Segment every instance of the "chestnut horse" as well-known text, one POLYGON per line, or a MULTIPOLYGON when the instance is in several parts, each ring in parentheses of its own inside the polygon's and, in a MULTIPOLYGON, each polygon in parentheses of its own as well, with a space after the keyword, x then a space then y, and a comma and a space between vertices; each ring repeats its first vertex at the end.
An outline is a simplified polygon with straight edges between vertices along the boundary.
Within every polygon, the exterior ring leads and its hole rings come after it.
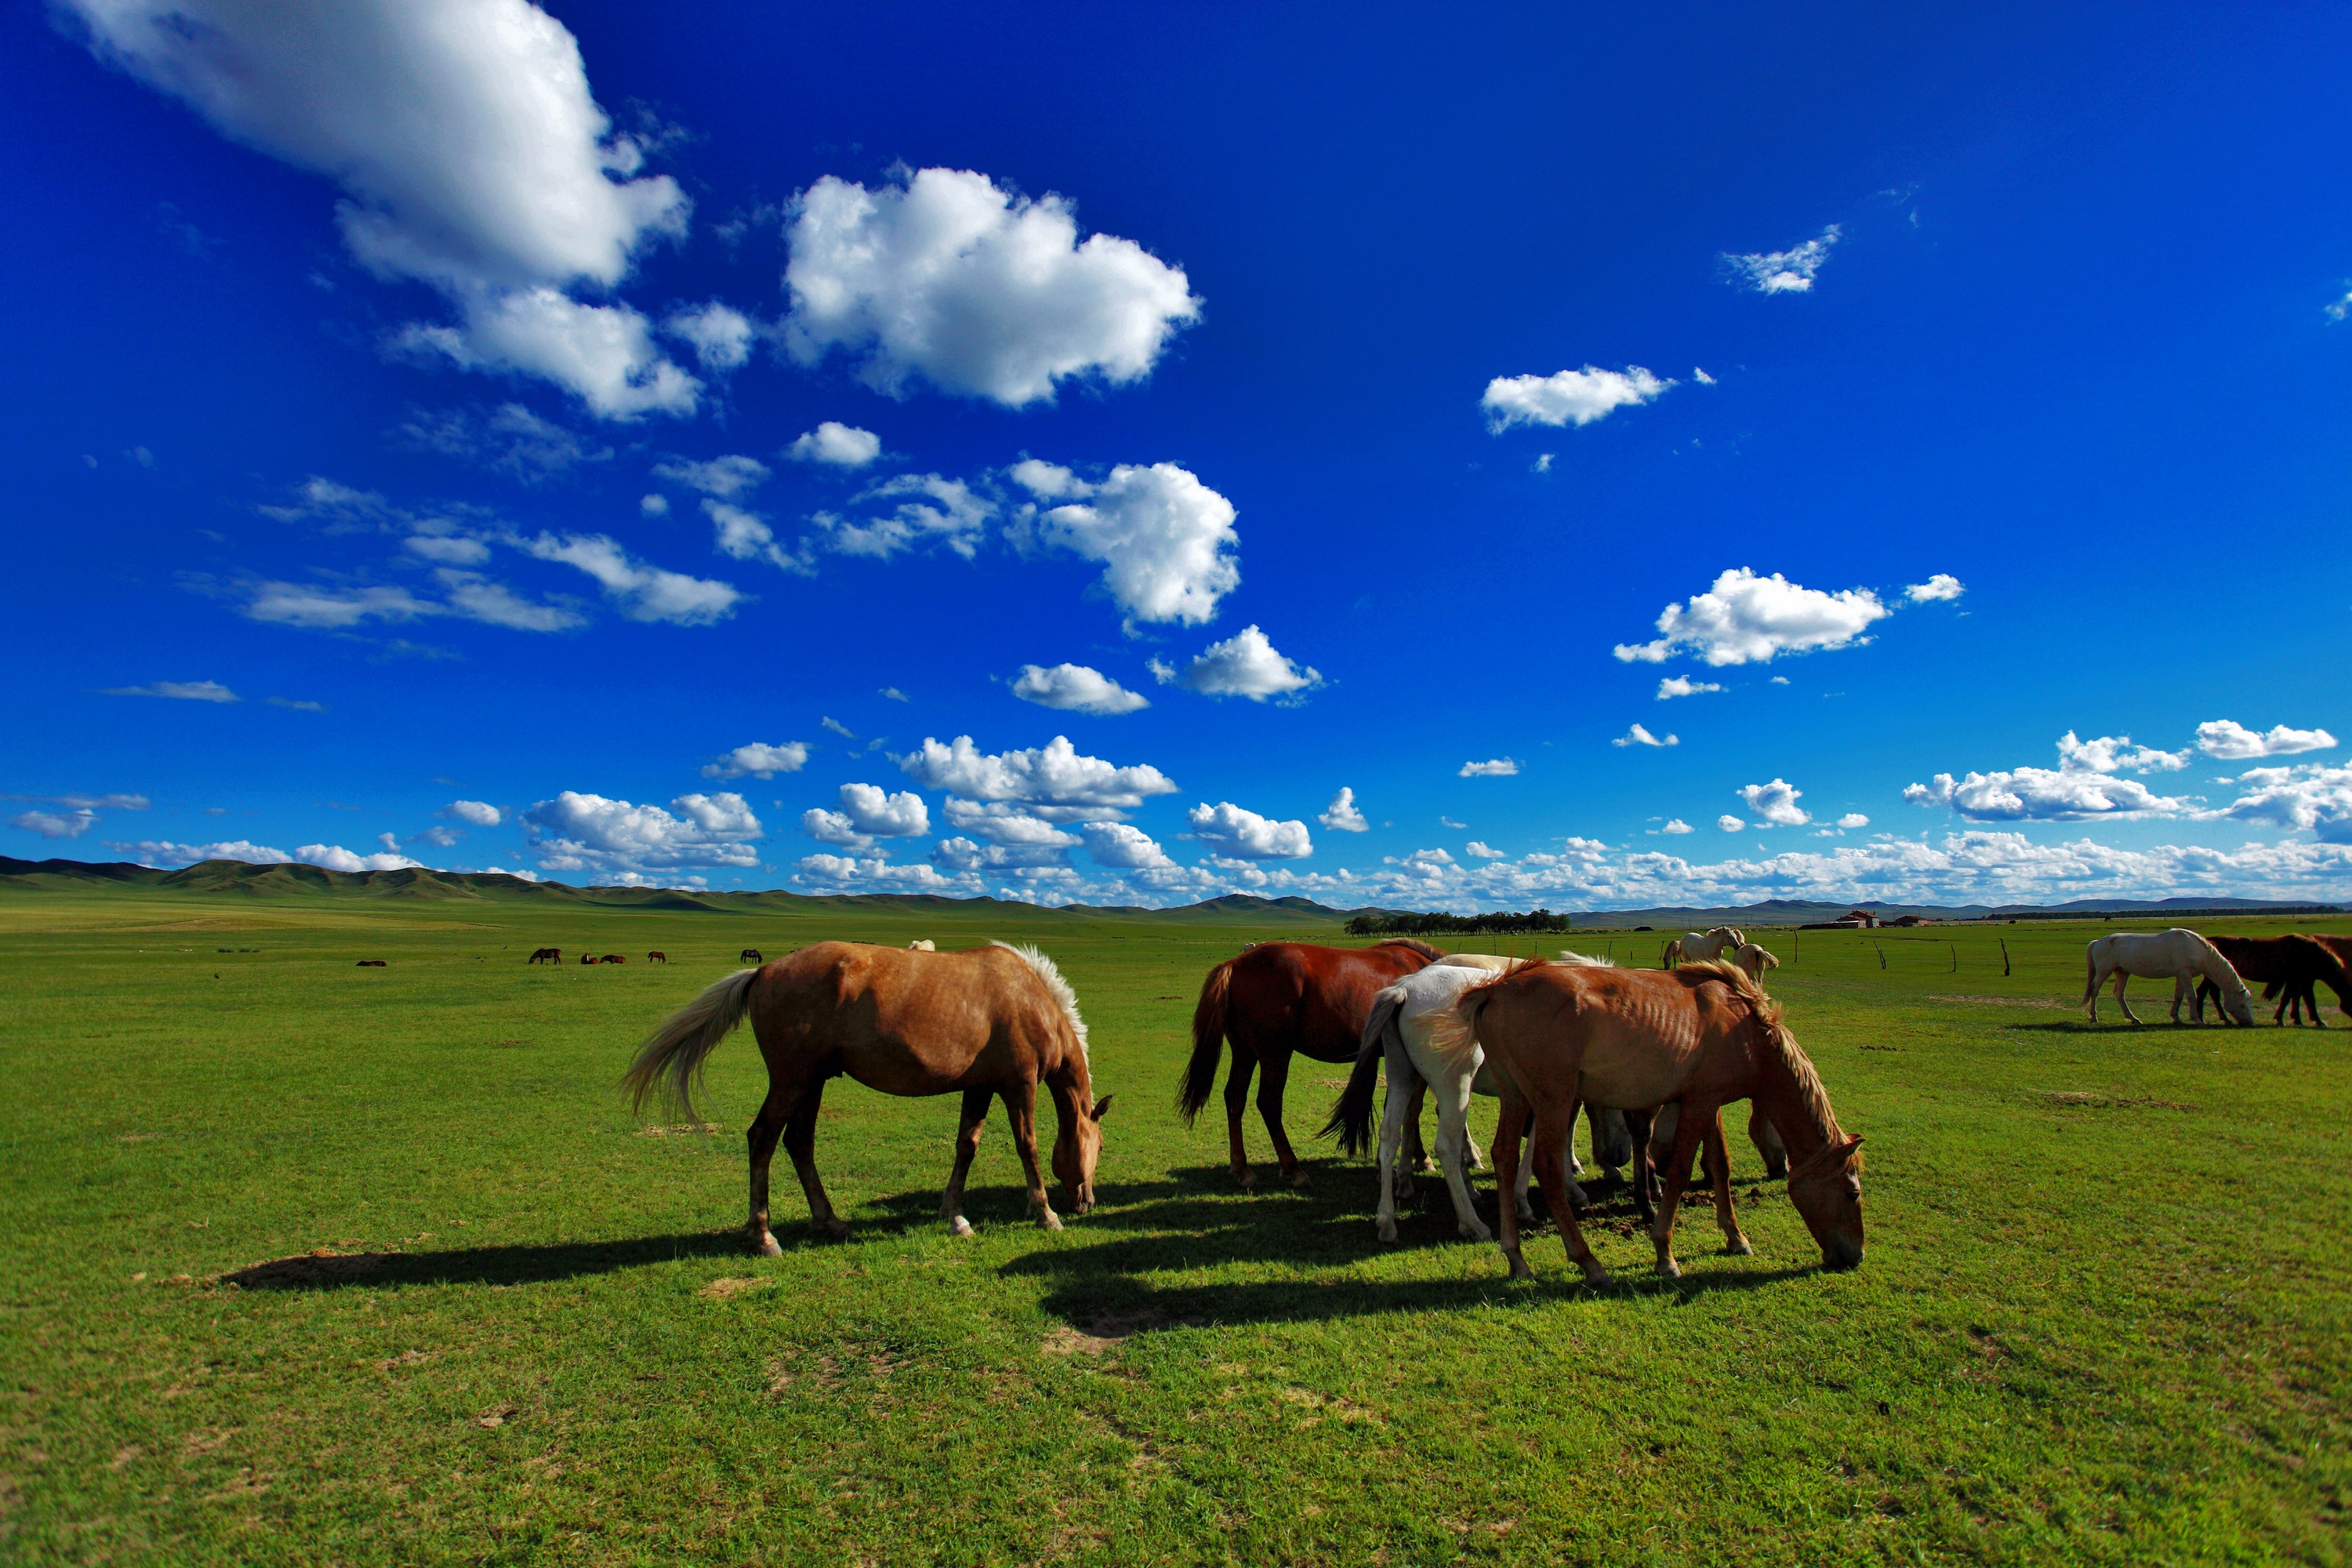
POLYGON ((1003 944, 943 953, 827 941, 718 981, 663 1023, 645 1043, 623 1080, 639 1107, 658 1088, 693 1116, 691 1095, 708 1054, 748 1015, 769 1070, 769 1092, 747 1134, 750 1166, 748 1237, 765 1256, 781 1251, 769 1227, 769 1165, 780 1133, 801 1182, 816 1228, 836 1239, 848 1232, 830 1205, 813 1158, 814 1137, 825 1081, 845 1073, 869 1088, 908 1098, 961 1092, 962 1103, 953 1170, 940 1207, 953 1235, 971 1234, 961 1210, 965 1183, 992 1099, 1001 1097, 1026 1177, 1029 1210, 1044 1228, 1060 1229, 1036 1162, 1034 1092, 1042 1080, 1055 1103, 1060 1128, 1051 1161, 1075 1214, 1091 1208, 1102 1119, 1111 1102, 1092 1100, 1086 1032, 1073 992, 1051 961, 1036 949, 1003 944))
MULTIPOLYGON (((1747 974, 1728 963, 1705 962, 1658 971, 1528 963, 1465 992, 1448 1023, 1454 1039, 1480 1041, 1503 1094, 1496 1142, 1498 1185, 1506 1190, 1516 1177, 1520 1130, 1532 1113, 1536 1169, 1568 1251, 1592 1285, 1609 1278, 1585 1242, 1568 1201, 1561 1148, 1580 1099, 1634 1110, 1678 1102, 1682 1108, 1654 1233, 1658 1273, 1679 1276, 1671 1247, 1673 1227, 1695 1150, 1707 1141, 1717 1218, 1730 1253, 1750 1252, 1733 1211, 1718 1110, 1727 1101, 1750 1098, 1780 1133, 1791 1159, 1787 1194, 1820 1245, 1825 1268, 1852 1268, 1864 1258, 1859 1139, 1843 1134, 1816 1071, 1780 1021, 1780 1010, 1747 974)), ((1503 1205, 1501 1244, 1514 1278, 1532 1277, 1521 1253, 1516 1206, 1503 1205)))
MULTIPOLYGON (((2263 984, 2265 999, 2278 1001, 2273 1024, 2283 1023, 2291 1004, 2299 1024, 2307 1006, 2312 1025, 2325 1027, 2314 987, 2323 981, 2335 992, 2340 1010, 2352 1016, 2352 975, 2347 975, 2344 961, 2326 941, 2298 933, 2267 938, 2220 935, 2207 939, 2245 982, 2263 984)), ((2200 980, 2191 1017, 2200 1017, 2207 999, 2218 1000, 2219 993, 2210 981, 2200 980)))
POLYGON ((1293 1052, 1328 1063, 1354 1062, 1374 995, 1385 986, 1441 957, 1435 949, 1412 939, 1391 939, 1365 949, 1343 949, 1292 942, 1258 943, 1208 972, 1195 1007, 1192 1052, 1179 1090, 1179 1111, 1188 1126, 1211 1096, 1223 1045, 1230 1039, 1234 1061, 1224 1091, 1233 1174, 1245 1190, 1255 1185, 1245 1154, 1243 1122, 1253 1071, 1261 1074, 1257 1101, 1283 1174, 1297 1189, 1310 1185, 1282 1125, 1284 1092, 1293 1052))

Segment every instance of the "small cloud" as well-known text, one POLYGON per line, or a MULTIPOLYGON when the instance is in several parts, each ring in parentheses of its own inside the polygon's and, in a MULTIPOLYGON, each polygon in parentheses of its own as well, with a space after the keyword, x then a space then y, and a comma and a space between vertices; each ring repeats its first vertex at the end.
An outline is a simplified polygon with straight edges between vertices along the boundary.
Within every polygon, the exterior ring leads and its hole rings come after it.
POLYGON ((1466 761, 1460 769, 1457 775, 1464 778, 1477 777, 1505 777, 1515 776, 1520 772, 1520 763, 1508 756, 1486 761, 1466 761))
POLYGON ((1009 689, 1016 698, 1051 709, 1105 716, 1123 715, 1150 706, 1148 699, 1119 685, 1116 680, 1088 667, 1065 663, 1048 668, 1032 664, 1024 666, 1009 689))
POLYGON ((189 681, 159 681, 139 686, 102 689, 102 694, 121 696, 147 697, 219 703, 232 703, 243 700, 232 690, 215 680, 189 681))
POLYGON ((1678 676, 1661 679, 1654 700, 1663 700, 1705 693, 1720 692, 1726 689, 1719 683, 1698 681, 1678 676))
POLYGON ((1531 374, 1491 379, 1480 401, 1491 433, 1498 435, 1517 425, 1581 426, 1601 419, 1620 406, 1637 406, 1655 399, 1675 384, 1635 364, 1620 373, 1587 364, 1580 370, 1564 370, 1548 377, 1531 374))
POLYGON ((835 421, 823 421, 814 430, 799 436, 785 449, 784 454, 790 460, 853 468, 862 468, 878 459, 882 447, 877 433, 835 421))
POLYGON ((299 700, 278 696, 270 696, 265 700, 268 704, 295 710, 310 712, 323 712, 327 710, 326 704, 311 700, 299 700))
POLYGON ((1669 835, 1686 835, 1695 831, 1691 825, 1679 818, 1671 818, 1658 831, 1669 835))
POLYGON ((1726 253, 1723 258, 1735 282, 1757 292, 1769 294, 1811 291, 1817 274, 1829 258, 1831 248, 1841 237, 1841 226, 1832 223, 1818 237, 1781 251, 1742 254, 1726 253))
POLYGON ((655 475, 681 483, 706 495, 727 500, 738 500, 761 486, 772 474, 766 465, 749 456, 727 455, 706 460, 675 459, 655 466, 655 475))
POLYGON ((1737 792, 1746 803, 1751 814, 1760 819, 1763 826, 1799 826, 1811 821, 1810 815, 1796 804, 1803 792, 1777 777, 1768 784, 1744 785, 1737 792))
POLYGON ((1964 586, 1958 578, 1949 574, 1932 574, 1926 583, 1907 585, 1905 591, 1906 598, 1914 603, 1957 600, 1964 592, 1964 586))
POLYGON ((1790 679, 1784 676, 1775 676, 1770 678, 1770 684, 1786 686, 1790 684, 1790 679))
POLYGON ((1741 818, 1726 813, 1716 819, 1718 829, 1726 833, 1736 833, 1743 830, 1747 825, 1741 818))
POLYGON ((1867 827, 1870 820, 1866 815, 1858 813, 1848 813, 1838 818, 1835 826, 1843 830, 1853 830, 1867 827))
POLYGON ((484 802, 458 799, 441 808, 436 815, 476 827, 495 827, 500 824, 503 815, 497 806, 484 802))
POLYGON ((1507 852, 1496 849, 1481 841, 1473 839, 1465 845, 1465 852, 1473 858, 1483 859, 1497 859, 1507 858, 1507 852))
POLYGON ((768 779, 779 773, 797 772, 805 765, 809 752, 807 745, 797 742, 776 744, 751 742, 738 747, 700 770, 702 776, 717 781, 749 776, 768 779))
POLYGON ((152 470, 156 466, 156 459, 151 450, 142 445, 129 449, 124 455, 142 468, 152 470))
POLYGON ((1343 786, 1318 818, 1320 825, 1330 830, 1358 833, 1369 831, 1369 824, 1356 805, 1352 787, 1343 786))
POLYGON ((1717 384, 1717 379, 1701 368, 1694 367, 1694 378, 1700 385, 1713 385, 1717 384))
POLYGON ((640 503, 641 514, 649 517, 666 516, 670 510, 670 502, 667 497, 658 493, 647 493, 641 497, 640 503))
POLYGON ((412 836, 413 839, 439 848, 452 847, 464 837, 463 830, 445 824, 431 826, 412 836))
POLYGON ((1532 465, 1532 471, 1538 473, 1547 473, 1550 471, 1554 463, 1555 454, 1548 452, 1538 455, 1532 465))
POLYGON ((2323 307, 2324 312, 2332 321, 2340 323, 2347 320, 2347 315, 2352 315, 2352 290, 2348 290, 2346 294, 2323 307))
POLYGON ((99 821, 98 812, 85 807, 65 812, 30 810, 21 813, 10 819, 10 826, 52 840, 79 838, 99 821))
POLYGON ((1319 672, 1282 656, 1255 623, 1230 638, 1209 646, 1180 672, 1156 658, 1148 667, 1160 682, 1176 683, 1210 697, 1239 696, 1258 702, 1274 696, 1297 700, 1323 682, 1319 672))
POLYGON ((1465 822, 1457 821, 1442 815, 1438 819, 1442 826, 1455 830, 1465 829, 1468 825, 1465 822))
POLYGON ((846 740, 853 742, 859 740, 859 736, 845 725, 829 716, 821 718, 821 727, 846 740))
POLYGON ((1662 738, 1648 731, 1643 724, 1637 722, 1633 724, 1626 735, 1612 739, 1612 745, 1622 748, 1631 746, 1663 747, 1679 745, 1678 735, 1670 733, 1662 738))
POLYGON ((892 686, 879 689, 877 694, 885 699, 900 702, 908 702, 912 700, 899 689, 892 686))

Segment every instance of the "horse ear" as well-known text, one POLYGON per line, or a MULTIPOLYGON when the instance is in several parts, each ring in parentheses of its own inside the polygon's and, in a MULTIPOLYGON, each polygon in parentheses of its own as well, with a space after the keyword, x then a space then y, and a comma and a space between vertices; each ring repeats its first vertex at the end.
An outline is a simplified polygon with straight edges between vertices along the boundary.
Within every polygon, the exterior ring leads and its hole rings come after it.
POLYGON ((1107 1095, 1095 1105, 1091 1113, 1091 1119, 1098 1124, 1107 1113, 1115 1096, 1107 1095))

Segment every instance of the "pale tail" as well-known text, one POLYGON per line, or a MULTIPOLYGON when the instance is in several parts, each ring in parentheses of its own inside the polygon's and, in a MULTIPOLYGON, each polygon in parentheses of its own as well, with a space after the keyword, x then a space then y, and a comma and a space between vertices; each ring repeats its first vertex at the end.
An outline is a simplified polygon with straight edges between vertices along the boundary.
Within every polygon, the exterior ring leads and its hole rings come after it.
POLYGON ((677 1105, 690 1120, 700 1121, 693 1104, 693 1092, 699 1084, 705 1058, 741 1020, 748 1007, 750 992, 761 971, 747 967, 714 984, 668 1018, 646 1040, 622 1080, 636 1109, 658 1090, 664 1099, 677 1105))

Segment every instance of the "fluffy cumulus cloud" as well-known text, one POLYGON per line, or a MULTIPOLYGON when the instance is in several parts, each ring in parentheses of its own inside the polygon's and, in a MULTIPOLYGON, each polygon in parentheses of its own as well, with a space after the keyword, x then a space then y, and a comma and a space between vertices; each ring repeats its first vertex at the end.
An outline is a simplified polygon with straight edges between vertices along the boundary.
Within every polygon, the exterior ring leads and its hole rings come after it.
POLYGON ((576 40, 561 24, 525 0, 306 0, 261 7, 233 0, 66 0, 100 57, 193 107, 224 134, 337 182, 346 193, 336 216, 353 257, 379 277, 416 279, 440 289, 457 308, 457 325, 412 327, 402 341, 468 367, 535 375, 564 387, 606 418, 693 412, 700 384, 660 353, 646 319, 625 304, 583 304, 565 291, 577 283, 605 289, 623 281, 646 242, 683 233, 690 203, 671 178, 641 174, 645 147, 614 132, 593 97, 576 40))
POLYGON ((839 786, 839 810, 814 808, 803 814, 802 829, 810 838, 861 850, 870 848, 877 838, 917 836, 929 832, 929 812, 922 798, 911 791, 890 794, 871 784, 851 783, 839 786))
POLYGON ((1632 724, 1626 735, 1612 739, 1612 745, 1622 748, 1637 746, 1647 747, 1665 747, 1679 745, 1679 736, 1671 732, 1661 738, 1650 731, 1640 722, 1632 724))
POLYGON ((1718 829, 1726 833, 1737 833, 1744 830, 1748 825, 1741 817, 1728 814, 1725 814, 1718 816, 1717 823, 1718 829))
POLYGON ((2185 797, 2158 795, 2138 781, 2115 776, 2118 772, 2173 771, 2186 765, 2187 752, 2170 753, 2134 745, 2127 736, 2080 740, 2070 731, 2056 743, 2061 764, 2054 770, 2027 766, 1988 773, 1971 772, 1961 777, 1938 773, 1931 784, 1912 784, 1904 790, 1904 800, 1916 805, 1945 806, 1971 821, 2048 820, 2179 816, 2191 812, 2192 803, 2185 797))
POLYGON ((2251 760, 2331 748, 2337 744, 2336 738, 2324 729, 2297 730, 2283 724, 2265 731, 2254 731, 2231 720, 2214 720, 2198 725, 2196 749, 2221 761, 2251 760))
POLYGON ((104 695, 153 697, 171 700, 201 701, 214 703, 234 703, 242 700, 230 689, 218 681, 159 681, 135 686, 102 689, 104 695))
POLYGON ((1087 853, 1101 866, 1121 871, 1149 871, 1176 869, 1176 865, 1159 843, 1133 825, 1122 823, 1092 823, 1083 826, 1082 832, 1087 853))
POLYGON ((1829 258, 1832 247, 1842 237, 1840 225, 1831 224, 1817 237, 1781 251, 1739 254, 1725 253, 1723 259, 1734 282, 1759 293, 1774 294, 1811 291, 1817 275, 1829 258))
POLYGON ((1099 483, 1083 479, 1073 470, 1033 458, 1016 463, 1009 473, 1044 509, 1030 521, 1038 541, 1104 564, 1103 586, 1130 621, 1201 626, 1214 617, 1220 599, 1240 584, 1234 506, 1189 471, 1172 463, 1116 466, 1099 483))
POLYGON ((613 877, 676 871, 690 868, 752 868, 760 863, 754 842, 763 836, 763 827, 740 794, 685 794, 670 802, 670 810, 567 790, 551 800, 540 802, 521 815, 526 833, 543 870, 613 877))
POLYGON ((603 535, 541 535, 512 541, 520 549, 539 559, 570 565, 593 578, 626 618, 646 622, 664 622, 683 626, 708 626, 730 616, 743 595, 724 581, 698 578, 638 562, 613 539, 603 535))
POLYGON ((2352 843, 2352 767, 2305 765, 2246 769, 2234 782, 2242 794, 2217 815, 2228 818, 2315 833, 2321 841, 2338 844, 2352 843))
POLYGON ((1805 825, 1811 820, 1810 814, 1796 804, 1803 793, 1777 777, 1769 784, 1743 785, 1737 793, 1745 802, 1750 813, 1765 826, 1792 826, 1805 825))
POLYGON ((1690 824, 1679 818, 1671 818, 1657 831, 1668 835, 1686 835, 1696 831, 1690 824))
POLYGON ((1700 681, 1679 676, 1662 678, 1655 694, 1655 700, 1666 700, 1700 694, 1718 692, 1726 689, 1721 683, 1700 681))
POLYGON ((1580 370, 1563 370, 1549 377, 1528 374, 1491 379, 1480 401, 1491 432, 1498 434, 1518 424, 1555 426, 1592 424, 1621 406, 1636 406, 1658 397, 1675 384, 1636 365, 1619 373, 1588 364, 1580 370))
POLYGON ((1186 815, 1192 834, 1213 855, 1241 860, 1302 858, 1313 853, 1307 826, 1301 820, 1274 820, 1225 801, 1213 806, 1199 804, 1186 815))
POLYGON ((1491 847, 1482 841, 1474 839, 1467 842, 1465 851, 1475 859, 1489 860, 1507 858, 1507 853, 1491 847))
POLYGON ((715 300, 702 306, 673 313, 663 325, 667 332, 693 347, 705 372, 723 374, 747 363, 759 330, 751 319, 739 310, 715 300))
POLYGON ((1849 813, 1839 817, 1835 825, 1840 830, 1857 830, 1867 826, 1870 820, 1866 815, 1856 813, 1849 813))
POLYGON ((731 559, 761 561, 799 576, 814 574, 814 563, 804 550, 789 549, 776 542, 773 532, 763 516, 730 502, 706 497, 699 505, 713 525, 714 550, 731 559))
POLYGON ((878 436, 871 431, 828 420, 795 438, 784 450, 791 460, 848 468, 864 468, 878 459, 882 448, 878 436))
POLYGON ((803 742, 767 743, 753 742, 739 746, 700 769, 702 777, 714 780, 726 780, 747 776, 769 779, 780 774, 798 772, 805 765, 810 749, 803 742))
POLYGON ((1077 845, 1079 838, 1024 803, 1000 801, 979 802, 950 795, 943 805, 948 825, 963 834, 972 835, 994 844, 1057 849, 1077 845))
POLYGON ((1914 603, 1920 603, 1958 600, 1965 591, 1964 586, 1958 578, 1948 574, 1935 574, 1926 583, 1910 584, 1904 590, 1906 599, 1914 603))
POLYGON ((439 810, 438 816, 475 827, 496 827, 503 819, 503 814, 497 806, 484 802, 460 799, 452 802, 439 810))
POLYGON ((980 752, 971 736, 963 735, 946 744, 927 736, 920 747, 897 759, 902 770, 918 784, 979 802, 1019 803, 1031 814, 1051 821, 1112 820, 1139 806, 1146 799, 1176 792, 1177 784, 1151 764, 1121 765, 1077 752, 1067 737, 1056 736, 1046 746, 992 754, 980 752))
POLYGON ((1236 696, 1261 702, 1272 698, 1297 700, 1323 681, 1318 670, 1297 664, 1279 653, 1258 626, 1253 624, 1230 638, 1211 645, 1181 669, 1154 659, 1150 667, 1156 678, 1214 698, 1236 696))
POLYGON ((1459 769, 1457 776, 1465 778, 1478 777, 1505 777, 1515 776, 1520 772, 1520 763, 1515 759, 1504 757, 1484 761, 1467 761, 1459 769))
POLYGON ((1343 786, 1318 818, 1320 825, 1330 830, 1355 833, 1369 832, 1370 824, 1356 805, 1353 788, 1343 786))
POLYGON ((1066 663, 1048 668, 1025 664, 1009 689, 1016 698, 1051 709, 1105 716, 1126 714, 1150 706, 1148 699, 1119 685, 1116 680, 1089 667, 1066 663))
POLYGON ((878 857, 864 858, 822 852, 803 858, 796 864, 794 880, 824 891, 886 893, 926 893, 971 898, 985 890, 982 877, 972 873, 949 874, 930 864, 897 865, 878 857))
POLYGON ((1678 651, 1694 654, 1714 667, 1768 661, 1780 654, 1840 648, 1853 645, 1874 623, 1892 613, 1874 591, 1859 587, 1831 593, 1796 585, 1778 573, 1765 578, 1744 567, 1724 571, 1710 589, 1685 603, 1670 604, 1656 620, 1660 638, 1646 644, 1616 646, 1614 652, 1619 660, 1661 662, 1678 651))
POLYGON ((168 841, 110 842, 109 847, 141 864, 161 867, 180 867, 215 859, 241 861, 251 864, 289 864, 295 858, 283 851, 241 839, 201 844, 185 844, 168 841))
POLYGON ((1059 382, 1076 377, 1125 384, 1147 375, 1173 331, 1199 318, 1200 307, 1181 269, 1162 263, 1132 241, 1097 233, 1080 240, 1073 205, 1059 195, 1026 200, 975 172, 932 168, 872 189, 829 175, 795 199, 788 221, 786 349, 803 363, 814 364, 836 348, 856 358, 859 376, 877 390, 901 396, 918 378, 950 394, 985 398, 1013 408, 1054 397, 1059 382))
POLYGON ((294 853, 294 859, 338 872, 352 873, 414 868, 422 866, 420 862, 388 848, 384 851, 362 855, 340 846, 321 844, 299 846, 294 853))

